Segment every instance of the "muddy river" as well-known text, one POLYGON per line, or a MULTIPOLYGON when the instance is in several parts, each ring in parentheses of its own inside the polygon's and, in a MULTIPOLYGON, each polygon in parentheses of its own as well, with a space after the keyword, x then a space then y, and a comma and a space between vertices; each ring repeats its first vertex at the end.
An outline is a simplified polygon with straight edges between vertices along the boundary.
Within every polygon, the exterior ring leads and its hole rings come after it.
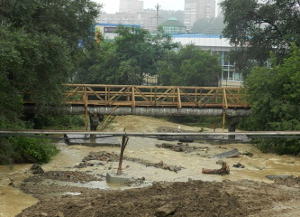
MULTIPOLYGON (((300 158, 293 156, 280 156, 272 154, 266 154, 262 153, 248 143, 243 143, 221 144, 217 142, 207 141, 196 141, 188 145, 198 147, 197 151, 189 152, 175 152, 169 149, 159 148, 155 145, 164 143, 177 144, 179 141, 163 141, 151 138, 130 137, 124 155, 128 158, 137 158, 156 163, 163 161, 165 164, 177 166, 182 168, 178 173, 153 167, 145 167, 145 165, 136 162, 124 160, 123 165, 126 169, 124 171, 124 176, 139 178, 144 177, 146 180, 145 185, 149 185, 154 182, 167 181, 165 182, 179 181, 186 182, 189 178, 194 180, 213 181, 221 181, 225 179, 236 181, 246 179, 269 183, 273 181, 266 178, 266 175, 289 175, 300 176, 300 158), (217 159, 210 157, 231 150, 236 147, 240 153, 250 153, 254 156, 242 155, 237 157, 224 159, 231 167, 230 175, 223 176, 202 174, 202 168, 217 169, 221 167, 216 163, 217 159), (245 168, 236 168, 231 166, 240 162, 245 168)), ((20 164, 22 165, 4 166, 0 166, 0 217, 9 217, 14 216, 26 208, 37 203, 39 201, 31 196, 23 193, 19 188, 22 181, 26 178, 32 175, 30 171, 31 164, 20 164)), ((115 146, 100 146, 92 147, 78 144, 78 145, 67 146, 62 140, 56 143, 61 152, 49 163, 41 166, 44 171, 82 171, 89 170, 90 173, 100 174, 104 176, 108 172, 115 170, 118 166, 118 162, 112 162, 105 166, 100 167, 76 168, 73 166, 79 164, 85 156, 92 152, 106 151, 120 154, 120 148, 115 146)), ((178 125, 164 120, 148 117, 126 116, 122 116, 116 118, 106 131, 114 131, 119 132, 124 130, 134 132, 155 132, 160 127, 167 126, 176 129, 178 125)), ((104 181, 96 183, 90 183, 88 187, 108 189, 124 188, 124 186, 111 186, 104 181)), ((181 130, 189 130, 198 131, 198 128, 185 126, 181 125, 181 130)), ((122 138, 113 138, 120 144, 122 138)), ((211 129, 204 129, 207 131, 214 131, 211 129)))

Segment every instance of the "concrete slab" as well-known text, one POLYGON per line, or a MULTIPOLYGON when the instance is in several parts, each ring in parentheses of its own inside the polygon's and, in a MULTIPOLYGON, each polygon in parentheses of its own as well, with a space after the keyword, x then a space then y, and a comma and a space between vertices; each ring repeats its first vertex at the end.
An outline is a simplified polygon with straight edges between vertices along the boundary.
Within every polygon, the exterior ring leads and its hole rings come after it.
POLYGON ((111 173, 107 173, 106 176, 106 181, 110 183, 119 184, 125 184, 129 183, 130 179, 130 178, 119 176, 116 175, 111 173))
POLYGON ((267 178, 271 180, 273 180, 277 178, 283 178, 283 179, 293 176, 291 175, 266 175, 266 179, 267 178))
POLYGON ((239 150, 235 148, 230 151, 226 152, 216 155, 215 155, 210 158, 228 158, 235 157, 242 154, 242 153, 238 151, 239 150))

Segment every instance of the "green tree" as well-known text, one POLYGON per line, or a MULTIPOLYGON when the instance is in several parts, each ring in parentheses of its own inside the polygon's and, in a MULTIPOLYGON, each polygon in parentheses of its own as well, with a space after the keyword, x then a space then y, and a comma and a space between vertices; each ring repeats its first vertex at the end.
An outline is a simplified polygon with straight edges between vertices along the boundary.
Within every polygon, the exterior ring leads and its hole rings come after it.
POLYGON ((300 30, 299 5, 298 1, 288 0, 269 0, 265 1, 253 0, 246 0, 242 1, 238 0, 225 0, 221 3, 224 13, 224 18, 225 28, 223 32, 224 37, 229 38, 231 43, 237 47, 236 51, 232 53, 237 69, 241 70, 246 69, 244 74, 248 74, 250 69, 253 65, 264 66, 269 57, 270 51, 272 51, 276 56, 279 63, 286 57, 289 55, 290 49, 292 42, 299 46, 300 39, 299 34, 300 30))
POLYGON ((119 26, 117 30, 118 36, 112 41, 102 41, 97 48, 86 54, 87 59, 84 59, 82 63, 85 67, 85 73, 84 69, 77 75, 77 82, 107 84, 133 84, 138 85, 142 84, 144 76, 149 75, 155 75, 157 71, 157 62, 162 59, 167 51, 171 50, 179 46, 177 44, 172 42, 171 36, 163 32, 162 28, 158 29, 157 33, 153 35, 148 31, 142 28, 119 26))
MULTIPOLYGON (((139 79, 139 85, 146 74, 150 75, 154 75, 157 70, 157 63, 164 55, 166 51, 177 47, 177 44, 171 42, 171 36, 162 32, 164 31, 160 27, 155 35, 151 35, 149 31, 142 28, 133 28, 128 27, 120 26, 117 31, 119 35, 115 38, 115 42, 117 47, 116 51, 119 57, 121 62, 130 60, 131 66, 135 68, 135 72, 139 74, 134 77, 139 79)), ((138 79, 133 79, 136 81, 138 79)))
POLYGON ((195 22, 192 27, 191 30, 192 33, 209 34, 218 35, 222 34, 222 32, 224 28, 223 17, 221 16, 219 16, 215 18, 202 18, 195 22))
MULTIPOLYGON (((1 101, 0 106, 0 128, 25 128, 28 124, 22 121, 23 97, 28 98, 36 102, 40 112, 43 112, 44 105, 57 104, 62 102, 61 94, 63 90, 61 84, 69 81, 72 74, 75 70, 77 63, 83 52, 94 41, 93 33, 91 27, 95 17, 97 16, 101 7, 89 0, 79 0, 75 1, 71 0, 60 1, 52 0, 34 0, 30 1, 8 0, 2 0, 0 7, 0 97, 1 101)), ((15 140, 14 145, 11 145, 13 140, 1 137, 0 140, 0 163, 4 163, 12 162, 15 157, 20 154, 20 160, 26 152, 22 152, 18 143, 26 143, 22 140, 15 140)), ((33 155, 29 158, 33 161, 44 161, 33 157, 42 156, 45 150, 50 156, 56 151, 50 151, 53 147, 47 150, 40 146, 34 146, 41 141, 28 139, 26 144, 31 144, 33 155)))
POLYGON ((77 74, 76 75, 76 82, 79 83, 102 84, 116 84, 121 83, 120 78, 122 77, 117 74, 118 67, 119 69, 120 62, 119 58, 116 52, 116 44, 112 41, 103 41, 97 46, 92 49, 87 50, 84 52, 84 56, 81 60, 80 65, 81 65, 77 74))
POLYGON ((99 6, 89 0, 67 1, 36 0, 30 1, 2 0, 4 7, 0 7, 0 20, 2 24, 2 28, 8 31, 2 31, 0 40, 3 45, 1 49, 2 58, 6 58, 12 56, 11 51, 13 51, 13 60, 11 59, 11 64, 1 71, 3 79, 8 81, 17 92, 30 93, 30 98, 36 102, 39 107, 44 105, 56 103, 60 102, 59 96, 63 90, 61 84, 69 81, 72 71, 77 64, 77 60, 81 56, 86 44, 90 43, 94 39, 90 39, 93 34, 90 29, 94 19, 98 14, 99 6))
POLYGON ((218 62, 218 56, 213 56, 207 51, 203 51, 199 49, 193 45, 188 45, 183 47, 177 51, 170 51, 163 61, 161 61, 158 73, 159 77, 159 83, 162 85, 169 85, 192 86, 218 86, 218 77, 221 72, 221 67, 218 62))
POLYGON ((191 29, 191 32, 194 33, 207 34, 208 32, 208 30, 211 25, 211 23, 212 19, 202 18, 198 20, 197 20, 193 25, 191 29))
MULTIPOLYGON (((299 47, 294 46, 289 58, 285 59, 281 65, 274 65, 272 69, 261 67, 253 69, 245 82, 247 89, 247 100, 251 105, 251 123, 248 128, 251 130, 267 130, 274 131, 299 130, 300 126, 300 118, 298 114, 300 106, 300 87, 299 83, 300 75, 300 51, 299 47)), ((281 154, 287 153, 296 155, 300 153, 300 143, 298 139, 261 139, 256 141, 259 143, 258 147, 265 151, 272 151, 281 154)), ((275 57, 273 62, 276 62, 275 57)))

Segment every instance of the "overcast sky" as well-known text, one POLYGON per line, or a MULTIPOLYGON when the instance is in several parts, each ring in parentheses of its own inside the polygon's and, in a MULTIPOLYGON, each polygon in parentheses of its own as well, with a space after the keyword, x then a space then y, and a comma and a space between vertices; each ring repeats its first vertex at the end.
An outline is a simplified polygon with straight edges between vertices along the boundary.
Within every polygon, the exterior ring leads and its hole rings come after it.
MULTIPOLYGON (((184 0, 143 0, 144 2, 144 9, 154 9, 158 2, 159 4, 160 5, 162 10, 184 10, 184 0)), ((103 10, 104 12, 109 13, 114 13, 119 12, 119 0, 92 0, 95 2, 100 3, 104 5, 103 10)))

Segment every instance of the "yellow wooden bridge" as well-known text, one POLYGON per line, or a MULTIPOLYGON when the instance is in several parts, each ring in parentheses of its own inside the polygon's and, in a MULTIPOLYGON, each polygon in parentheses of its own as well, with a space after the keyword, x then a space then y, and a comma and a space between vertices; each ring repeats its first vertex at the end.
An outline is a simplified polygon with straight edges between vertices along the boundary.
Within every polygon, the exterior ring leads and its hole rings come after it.
POLYGON ((84 84, 65 84, 66 92, 65 103, 71 105, 86 105, 107 106, 130 107, 134 108, 139 107, 172 107, 180 109, 183 108, 220 108, 224 109, 233 108, 249 108, 249 104, 242 98, 244 89, 228 87, 197 87, 175 86, 143 86, 121 85, 106 85, 84 84))

